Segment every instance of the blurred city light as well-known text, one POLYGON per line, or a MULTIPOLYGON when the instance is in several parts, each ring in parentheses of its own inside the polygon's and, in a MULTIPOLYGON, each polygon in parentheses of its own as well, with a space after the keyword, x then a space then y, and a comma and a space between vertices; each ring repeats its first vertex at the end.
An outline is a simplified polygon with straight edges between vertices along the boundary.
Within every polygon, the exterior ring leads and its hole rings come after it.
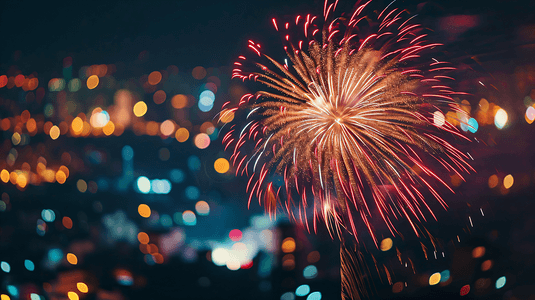
POLYGON ((310 293, 310 289, 309 285, 305 284, 298 286, 295 292, 296 296, 300 296, 301 297, 305 296, 310 293))
POLYGON ((495 283, 496 289, 500 289, 504 287, 506 283, 506 278, 507 277, 503 276, 501 277, 496 280, 496 285, 495 283))

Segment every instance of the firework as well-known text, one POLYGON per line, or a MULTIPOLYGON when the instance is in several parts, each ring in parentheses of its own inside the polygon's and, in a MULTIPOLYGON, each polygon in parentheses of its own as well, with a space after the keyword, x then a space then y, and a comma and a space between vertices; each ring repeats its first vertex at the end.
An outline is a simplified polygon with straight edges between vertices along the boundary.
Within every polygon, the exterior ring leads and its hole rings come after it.
POLYGON ((461 178, 472 169, 468 163, 469 155, 457 149, 451 142, 467 138, 443 116, 450 111, 456 113, 461 121, 469 119, 454 98, 466 94, 453 89, 454 78, 448 75, 456 69, 448 63, 432 57, 441 44, 427 41, 425 30, 405 11, 389 6, 375 15, 366 15, 364 11, 371 1, 357 5, 351 14, 333 17, 339 3, 326 1, 322 18, 310 15, 300 16, 286 23, 272 19, 275 29, 281 33, 287 58, 282 64, 264 53, 260 44, 249 40, 250 55, 238 57, 232 77, 262 83, 267 89, 243 96, 237 106, 223 105, 221 119, 232 113, 243 113, 245 122, 235 122, 223 139, 226 149, 231 149, 235 173, 250 176, 247 187, 250 202, 256 197, 273 214, 279 205, 285 208, 291 218, 302 222, 306 228, 316 230, 318 220, 323 220, 332 236, 348 232, 358 240, 360 223, 364 224, 373 240, 377 241, 374 227, 375 219, 382 220, 393 236, 398 234, 393 219, 407 219, 417 236, 421 234, 417 224, 435 216, 428 201, 431 197, 447 208, 436 186, 443 185, 452 191, 439 174, 456 174, 461 178), (301 32, 296 40, 293 35, 297 27, 301 32))

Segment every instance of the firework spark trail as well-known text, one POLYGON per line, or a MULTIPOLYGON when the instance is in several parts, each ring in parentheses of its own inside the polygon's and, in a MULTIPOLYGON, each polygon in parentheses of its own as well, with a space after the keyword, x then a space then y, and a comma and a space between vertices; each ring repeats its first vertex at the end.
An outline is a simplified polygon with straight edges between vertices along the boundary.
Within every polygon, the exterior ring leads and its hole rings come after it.
POLYGON ((231 159, 238 174, 247 174, 250 178, 247 187, 249 202, 256 197, 274 214, 278 203, 287 210, 290 218, 301 221, 310 231, 307 213, 312 210, 314 231, 318 220, 324 220, 332 237, 347 229, 358 241, 357 220, 361 220, 377 244, 372 220, 380 218, 394 236, 397 232, 391 219, 406 218, 418 236, 422 233, 415 224, 427 220, 426 215, 435 216, 421 191, 426 190, 446 209, 446 204, 435 187, 437 183, 445 186, 453 192, 433 169, 435 164, 443 168, 442 172, 460 174, 474 170, 466 161, 470 158, 445 139, 468 139, 446 120, 441 124, 434 124, 433 114, 437 111, 465 114, 453 97, 467 94, 454 91, 451 85, 454 79, 446 74, 456 69, 447 63, 432 58, 433 50, 442 44, 428 42, 423 29, 406 11, 388 6, 376 17, 365 15, 364 11, 371 1, 357 6, 350 16, 333 17, 338 3, 327 1, 325 3, 322 29, 318 17, 310 15, 296 17, 295 22, 280 23, 273 18, 273 27, 283 35, 284 48, 291 64, 278 62, 262 52, 261 44, 248 40, 251 57, 240 56, 233 70, 233 78, 258 81, 272 90, 243 95, 236 107, 224 109, 221 115, 243 111, 247 114, 244 128, 235 123, 223 140, 225 148, 233 151, 231 159), (302 39, 295 43, 290 35, 294 27, 302 28, 302 39), (277 175, 285 180, 282 185, 274 179, 277 175))

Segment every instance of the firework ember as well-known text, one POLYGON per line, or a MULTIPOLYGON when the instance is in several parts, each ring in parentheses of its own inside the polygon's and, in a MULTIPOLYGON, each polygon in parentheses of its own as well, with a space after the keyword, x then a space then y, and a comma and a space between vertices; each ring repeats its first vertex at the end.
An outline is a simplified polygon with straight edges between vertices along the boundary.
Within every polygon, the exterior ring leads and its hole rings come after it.
POLYGON ((359 223, 363 223, 375 241, 374 219, 382 220, 393 235, 398 234, 393 220, 403 218, 409 221, 416 235, 420 234, 417 223, 435 217, 428 200, 433 197, 443 208, 448 207, 436 188, 442 184, 453 192, 441 178, 441 174, 456 174, 461 178, 472 169, 467 162, 471 157, 454 147, 453 141, 468 140, 443 116, 452 111, 464 116, 464 112, 454 98, 466 94, 453 89, 454 78, 449 75, 455 68, 433 56, 441 44, 427 41, 425 30, 405 11, 390 6, 372 16, 364 14, 371 1, 357 5, 351 14, 334 17, 338 2, 326 1, 322 18, 310 15, 298 16, 288 24, 272 19, 275 28, 282 35, 288 60, 281 64, 264 53, 260 44, 249 40, 250 55, 238 57, 232 77, 261 83, 269 89, 244 96, 236 107, 224 105, 221 118, 231 113, 242 113, 246 121, 232 125, 222 141, 231 152, 236 173, 250 177, 247 187, 249 202, 256 197, 273 214, 278 206, 286 208, 290 217, 303 223, 306 228, 316 230, 318 221, 322 219, 333 236, 347 231, 358 240, 359 223), (301 39, 294 39, 295 28, 300 28, 301 39))

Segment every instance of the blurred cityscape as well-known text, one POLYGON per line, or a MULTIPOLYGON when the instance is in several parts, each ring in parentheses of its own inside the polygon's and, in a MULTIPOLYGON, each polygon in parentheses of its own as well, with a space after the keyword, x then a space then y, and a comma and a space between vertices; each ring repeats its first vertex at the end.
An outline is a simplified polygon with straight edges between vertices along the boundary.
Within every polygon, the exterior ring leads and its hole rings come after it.
MULTIPOLYGON (((247 209, 246 178, 237 177, 219 136, 234 116, 219 109, 227 101, 236 102, 250 89, 246 83, 231 79, 230 59, 238 55, 240 47, 225 48, 229 59, 198 66, 165 53, 134 46, 123 59, 90 58, 80 47, 72 51, 28 50, 28 46, 15 44, 3 49, 0 64, 0 126, 2 137, 0 148, 0 299, 88 299, 111 300, 136 299, 251 299, 312 300, 340 298, 339 242, 322 229, 316 234, 289 222, 282 213, 272 220, 257 203, 247 209), (52 53, 44 63, 31 64, 39 57, 52 53)), ((535 192, 535 123, 535 23, 529 19, 515 26, 514 34, 495 31, 512 46, 488 49, 495 41, 485 37, 482 44, 474 43, 474 55, 467 64, 457 44, 467 45, 473 32, 483 32, 495 25, 486 13, 445 15, 438 20, 438 35, 447 40, 445 48, 461 61, 462 71, 470 75, 461 84, 474 95, 457 101, 470 113, 469 127, 460 122, 457 113, 435 113, 434 120, 439 127, 446 119, 478 142, 466 147, 477 173, 465 179, 451 174, 448 182, 456 192, 445 197, 451 208, 437 213, 438 220, 424 224, 434 238, 423 242, 411 236, 391 238, 385 231, 378 249, 370 243, 365 254, 372 295, 382 299, 535 299, 535 225, 533 196, 535 192)), ((17 11, 21 5, 9 1, 5 11, 17 11)), ((4 10, 0 28, 6 28, 8 16, 4 10)), ((108 16, 127 8, 116 4, 108 16)), ((164 47, 167 38, 150 40, 164 47)), ((167 10, 165 3, 157 3, 158 12, 167 10)), ((137 41, 127 40, 122 53, 137 41)), ((89 14, 97 14, 100 8, 96 7, 89 14)), ((269 12, 275 8, 261 4, 269 12)))

